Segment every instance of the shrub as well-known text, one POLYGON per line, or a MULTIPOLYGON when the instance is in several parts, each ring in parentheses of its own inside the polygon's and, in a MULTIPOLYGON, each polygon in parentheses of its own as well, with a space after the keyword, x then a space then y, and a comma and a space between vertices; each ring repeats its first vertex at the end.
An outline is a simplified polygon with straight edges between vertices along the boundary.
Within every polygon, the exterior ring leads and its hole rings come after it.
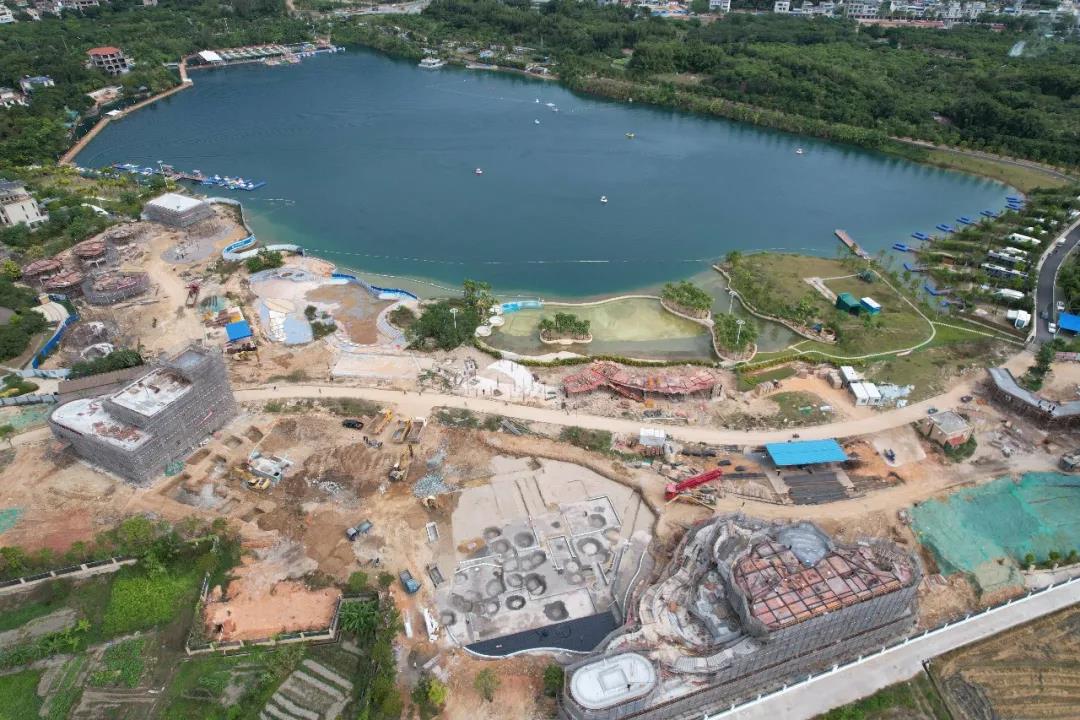
POLYGON ((587 450, 598 452, 607 452, 611 449, 612 435, 609 431, 601 430, 591 430, 575 426, 567 426, 560 431, 559 439, 587 450))
POLYGON ((543 679, 544 694, 550 697, 557 697, 563 688, 565 678, 565 674, 562 668, 553 663, 547 665, 544 670, 543 679))
POLYGON ((488 667, 478 672, 474 680, 474 687, 479 694, 488 702, 492 702, 496 691, 501 684, 500 678, 488 667))
POLYGON ((144 360, 137 350, 123 349, 113 351, 102 357, 87 361, 77 362, 72 365, 70 378, 79 378, 143 365, 144 360))

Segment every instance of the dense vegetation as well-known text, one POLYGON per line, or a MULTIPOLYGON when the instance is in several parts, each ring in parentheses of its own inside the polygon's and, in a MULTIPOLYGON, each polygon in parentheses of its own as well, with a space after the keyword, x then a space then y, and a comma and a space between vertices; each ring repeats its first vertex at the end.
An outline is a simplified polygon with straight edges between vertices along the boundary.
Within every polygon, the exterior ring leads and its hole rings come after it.
POLYGON ((1074 107, 1080 88, 1080 44, 1038 37, 1022 21, 1003 33, 979 26, 957 27, 947 32, 918 28, 858 28, 854 22, 840 19, 734 14, 709 24, 665 20, 618 6, 597 7, 572 0, 555 0, 536 11, 524 3, 505 3, 498 0, 435 0, 421 16, 398 16, 335 30, 335 37, 366 42, 387 51, 416 56, 421 48, 449 39, 534 47, 536 57, 555 56, 559 77, 575 89, 699 111, 874 147, 887 146, 889 136, 914 137, 1070 165, 1080 164, 1080 121, 1074 107), (1023 38, 1029 45, 1022 57, 1009 57, 1010 47, 1023 38), (412 31, 411 43, 386 26, 402 27, 412 31))
POLYGON ((714 325, 713 332, 718 346, 728 350, 740 352, 746 350, 756 341, 758 334, 757 325, 751 320, 738 318, 731 314, 722 314, 714 317, 714 325), (739 325, 741 319, 743 324, 739 325))
POLYGON ((77 362, 72 365, 70 377, 74 379, 143 365, 144 360, 137 350, 124 349, 122 350, 115 350, 102 357, 91 360, 77 362))
POLYGON ((463 283, 462 298, 442 301, 424 306, 420 316, 406 328, 406 335, 413 347, 428 350, 438 349, 450 350, 472 339, 477 328, 495 303, 490 284, 467 279, 463 283))
POLYGON ((28 288, 17 286, 9 280, 0 278, 0 306, 16 312, 7 322, 0 326, 0 360, 7 360, 21 354, 27 347, 33 337, 47 328, 48 324, 44 316, 32 309, 37 303, 36 294, 28 288))
POLYGON ((578 340, 585 340, 590 338, 590 321, 581 319, 571 313, 562 313, 556 312, 553 318, 543 317, 538 324, 540 336, 545 340, 571 339, 578 340))
POLYGON ((677 283, 666 283, 662 289, 661 296, 662 300, 673 306, 676 311, 696 317, 705 317, 709 312, 713 303, 713 298, 710 294, 688 281, 684 281, 677 283))

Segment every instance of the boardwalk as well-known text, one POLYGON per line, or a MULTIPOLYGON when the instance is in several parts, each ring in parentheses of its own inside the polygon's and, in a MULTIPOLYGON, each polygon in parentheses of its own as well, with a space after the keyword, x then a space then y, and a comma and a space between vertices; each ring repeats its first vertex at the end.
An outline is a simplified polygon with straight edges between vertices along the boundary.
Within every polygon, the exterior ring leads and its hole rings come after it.
POLYGON ((868 260, 872 260, 871 255, 857 244, 845 230, 839 229, 835 229, 835 234, 841 242, 849 248, 854 254, 863 259, 868 260))

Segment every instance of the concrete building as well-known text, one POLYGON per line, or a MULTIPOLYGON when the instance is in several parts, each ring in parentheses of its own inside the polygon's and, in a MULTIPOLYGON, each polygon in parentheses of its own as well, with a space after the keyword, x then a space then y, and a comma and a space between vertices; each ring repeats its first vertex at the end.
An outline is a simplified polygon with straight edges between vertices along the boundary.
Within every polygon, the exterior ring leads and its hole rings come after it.
POLYGON ((51 87, 55 86, 55 83, 51 77, 47 76, 24 76, 20 81, 20 88, 24 93, 29 95, 36 89, 51 87))
POLYGON ((20 92, 8 87, 0 87, 0 107, 6 109, 18 106, 27 106, 28 102, 25 96, 20 92))
POLYGON ((710 12, 726 13, 731 11, 731 0, 709 0, 709 8, 710 12))
POLYGON ((605 646, 590 657, 569 666, 560 703, 560 716, 577 720, 665 720, 711 713, 837 663, 851 660, 908 632, 916 621, 917 588, 922 575, 918 559, 890 541, 872 539, 849 545, 837 544, 811 522, 773 523, 737 515, 725 515, 700 521, 689 529, 657 581, 637 595, 639 624, 611 634, 605 646))
POLYGON ((0 24, 8 24, 15 23, 16 20, 11 10, 4 5, 0 5, 0 24))
POLYGON ((47 221, 49 216, 43 211, 35 199, 29 194, 21 183, 17 182, 0 180, 0 226, 13 226, 19 224, 27 225, 32 228, 47 221))
POLYGON ((789 0, 776 0, 774 3, 773 12, 785 14, 790 12, 790 4, 789 0))
POLYGON ((132 64, 119 48, 108 46, 91 48, 87 53, 89 58, 89 66, 100 70, 111 76, 116 76, 128 73, 132 64))
POLYGON ((60 0, 63 9, 81 11, 90 8, 99 7, 99 0, 60 0))
POLYGON ((972 436, 972 427, 962 416, 952 411, 943 411, 923 418, 918 424, 919 431, 926 437, 942 446, 951 446, 955 447, 963 444, 972 436))
POLYGON ((858 0, 859 1, 845 3, 845 16, 856 19, 876 19, 879 15, 880 3, 872 1, 858 0))
POLYGON ((163 473, 168 463, 180 459, 209 434, 221 428, 236 414, 236 408, 225 364, 219 352, 193 345, 119 390, 107 395, 78 399, 59 406, 50 416, 49 423, 56 437, 69 443, 74 451, 85 460, 135 483, 146 483, 163 473))
POLYGON ((187 227, 213 215, 213 209, 206 201, 174 193, 167 193, 149 201, 145 206, 142 214, 144 219, 179 228, 187 227))
POLYGON ((1006 406, 1012 411, 1026 416, 1043 427, 1050 428, 1062 428, 1080 425, 1080 401, 1059 402, 1054 400, 1048 400, 1020 386, 1013 375, 1006 367, 988 368, 990 393, 998 403, 1006 406))

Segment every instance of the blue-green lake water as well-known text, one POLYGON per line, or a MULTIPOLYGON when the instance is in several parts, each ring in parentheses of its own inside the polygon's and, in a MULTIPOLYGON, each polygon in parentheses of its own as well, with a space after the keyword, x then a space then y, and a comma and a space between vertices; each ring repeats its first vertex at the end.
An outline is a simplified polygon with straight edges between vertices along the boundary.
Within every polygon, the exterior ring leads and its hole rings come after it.
POLYGON ((694 275, 731 250, 783 249, 833 256, 839 244, 832 231, 843 227, 871 251, 909 240, 911 231, 933 232, 934 225, 1002 206, 1010 189, 999 183, 808 138, 715 119, 579 96, 555 84, 512 75, 452 68, 430 71, 368 51, 309 58, 299 65, 270 68, 258 65, 192 72, 195 86, 107 127, 76 159, 81 166, 98 167, 115 162, 170 163, 179 168, 269 181, 260 191, 231 193, 246 204, 256 233, 264 242, 294 242, 341 265, 373 272, 420 277, 455 286, 464 276, 491 281, 497 289, 567 297, 613 293, 694 275))

